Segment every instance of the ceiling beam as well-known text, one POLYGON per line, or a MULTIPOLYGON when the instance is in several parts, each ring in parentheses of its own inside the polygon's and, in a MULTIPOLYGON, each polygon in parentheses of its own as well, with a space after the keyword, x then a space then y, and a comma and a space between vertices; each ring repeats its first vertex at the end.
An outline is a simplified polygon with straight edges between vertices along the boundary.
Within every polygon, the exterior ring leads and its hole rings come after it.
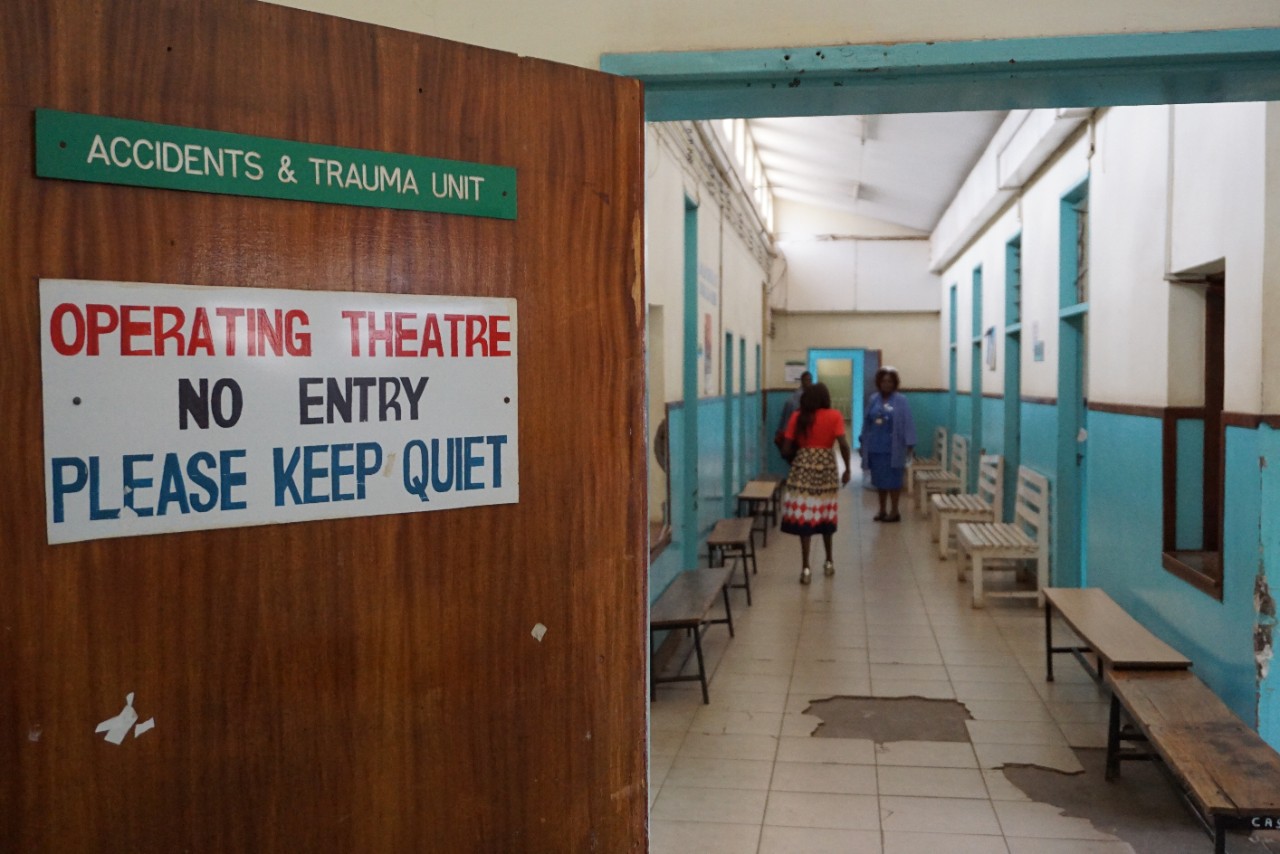
POLYGON ((1170 33, 1141 33, 1027 39, 801 47, 730 51, 605 54, 600 61, 603 71, 642 80, 646 87, 646 117, 652 121, 747 117, 877 114, 1069 106, 1075 107, 1239 101, 1280 100, 1280 28, 1170 33))

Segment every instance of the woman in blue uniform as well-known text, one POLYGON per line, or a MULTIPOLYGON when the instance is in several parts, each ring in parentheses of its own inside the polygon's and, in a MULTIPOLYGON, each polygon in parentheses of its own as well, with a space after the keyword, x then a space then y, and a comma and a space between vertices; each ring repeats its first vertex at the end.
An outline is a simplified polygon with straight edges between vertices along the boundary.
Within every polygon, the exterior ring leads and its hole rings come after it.
POLYGON ((900 522, 899 503, 906 464, 916 442, 916 434, 909 403, 899 391, 900 380, 896 369, 890 366, 879 368, 875 376, 876 391, 867 402, 862 430, 859 439, 865 467, 870 471, 872 482, 878 493, 879 509, 874 521, 900 522))

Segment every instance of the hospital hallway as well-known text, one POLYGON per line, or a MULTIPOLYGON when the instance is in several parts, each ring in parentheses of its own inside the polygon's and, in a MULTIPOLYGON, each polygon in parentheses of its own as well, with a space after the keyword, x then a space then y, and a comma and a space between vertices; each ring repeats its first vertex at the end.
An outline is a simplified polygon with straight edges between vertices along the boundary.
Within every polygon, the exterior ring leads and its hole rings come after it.
MULTIPOLYGON (((702 705, 698 683, 661 684, 651 708, 651 850, 656 854, 778 852, 954 852, 958 854, 1144 854, 1212 851, 1212 844, 1165 775, 1152 763, 1128 762, 1116 783, 1103 781, 1108 698, 1070 655, 1055 656, 1055 683, 1045 682, 1043 612, 1029 600, 989 598, 985 610, 970 608, 970 583, 956 581, 955 560, 940 561, 923 517, 911 508, 900 525, 875 523, 875 494, 859 488, 841 489, 834 578, 821 576, 821 542, 814 542, 813 585, 799 585, 799 541, 773 528, 760 557, 750 608, 741 589, 733 592, 735 639, 721 625, 706 629, 710 704, 702 705), (827 713, 821 703, 808 714, 811 704, 831 697, 916 698, 959 701, 962 706, 940 703, 827 713), (870 737, 823 737, 820 727, 865 730, 870 737), (877 728, 891 739, 877 743, 877 728), (963 727, 955 733, 957 708, 963 727)), ((1280 850, 1280 844, 1232 835, 1230 852, 1280 850)), ((999 576, 991 577, 987 590, 999 589, 999 576)), ((1054 643, 1069 635, 1057 625, 1054 643)))

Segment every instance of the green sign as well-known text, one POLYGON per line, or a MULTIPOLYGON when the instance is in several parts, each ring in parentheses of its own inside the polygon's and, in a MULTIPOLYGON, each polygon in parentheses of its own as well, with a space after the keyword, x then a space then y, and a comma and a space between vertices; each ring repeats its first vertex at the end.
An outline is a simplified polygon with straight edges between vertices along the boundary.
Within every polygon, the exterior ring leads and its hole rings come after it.
POLYGON ((187 191, 446 213, 514 220, 516 216, 516 172, 514 168, 293 141, 38 108, 36 115, 36 174, 41 177, 187 191))

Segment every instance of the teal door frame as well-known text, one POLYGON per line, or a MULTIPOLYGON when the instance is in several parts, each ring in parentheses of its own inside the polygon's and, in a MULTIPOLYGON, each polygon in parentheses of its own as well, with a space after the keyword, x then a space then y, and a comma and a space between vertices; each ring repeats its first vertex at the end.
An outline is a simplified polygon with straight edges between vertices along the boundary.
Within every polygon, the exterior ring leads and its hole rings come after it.
POLYGON ((766 409, 766 401, 763 392, 762 357, 762 345, 758 343, 755 346, 755 390, 759 398, 758 404, 760 416, 757 430, 756 457, 754 461, 754 470, 763 473, 767 471, 765 453, 769 444, 766 440, 766 428, 764 416, 766 409))
POLYGON ((699 542, 697 518, 698 502, 698 411, 699 407, 698 372, 699 365, 696 356, 698 349, 698 205, 686 197, 684 210, 683 319, 683 411, 682 460, 683 488, 676 498, 680 507, 679 511, 682 561, 685 568, 697 567, 699 542))
POLYGON ((865 401, 870 392, 866 389, 863 377, 863 367, 865 356, 865 348, 826 348, 824 349, 809 349, 807 358, 808 368, 816 383, 818 377, 817 362, 821 360, 850 360, 852 364, 851 391, 851 428, 855 433, 860 429, 865 401))
MULTIPOLYGON (((948 438, 956 432, 958 427, 958 343, 957 339, 958 329, 957 309, 958 305, 957 284, 952 284, 949 289, 949 359, 948 382, 948 411, 947 420, 948 438)), ((944 449, 934 448, 934 456, 940 459, 944 449)))
POLYGON ((1087 536, 1085 507, 1087 464, 1087 417, 1085 371, 1088 302, 1079 300, 1076 292, 1078 269, 1076 245, 1079 214, 1075 207, 1089 195, 1087 177, 1061 198, 1059 224, 1059 344, 1058 367, 1058 423, 1056 476, 1057 498, 1053 502, 1056 512, 1053 581, 1056 586, 1075 587, 1087 584, 1086 552, 1084 545, 1087 536))
POLYGON ((983 413, 984 399, 982 385, 983 360, 982 355, 983 333, 983 265, 979 265, 972 271, 971 299, 972 319, 971 376, 971 410, 967 491, 976 492, 978 463, 983 451, 983 413))
POLYGON ((603 54, 600 69, 644 81, 646 117, 652 121, 821 115, 858 115, 1071 106, 1075 107, 1280 100, 1280 27, 1213 31, 1141 33, 914 43, 776 47, 746 50, 664 52, 603 54))
POLYGON ((724 411, 724 447, 723 486, 723 516, 727 518, 734 515, 737 489, 735 487, 737 462, 735 427, 736 410, 734 392, 734 336, 732 332, 724 332, 724 375, 723 401, 724 411))
POLYGON ((737 465, 737 479, 735 493, 745 486, 747 480, 755 474, 750 467, 748 452, 750 445, 748 441, 747 392, 746 380, 747 372, 747 346, 745 337, 739 337, 738 361, 739 371, 737 403, 737 415, 739 430, 737 465))
POLYGON ((1017 487, 1017 470, 1021 462, 1021 232, 1009 240, 1006 246, 1005 281, 1004 398, 1003 446, 1004 450, 1003 506, 1002 511, 1006 520, 1012 521, 1017 487))

